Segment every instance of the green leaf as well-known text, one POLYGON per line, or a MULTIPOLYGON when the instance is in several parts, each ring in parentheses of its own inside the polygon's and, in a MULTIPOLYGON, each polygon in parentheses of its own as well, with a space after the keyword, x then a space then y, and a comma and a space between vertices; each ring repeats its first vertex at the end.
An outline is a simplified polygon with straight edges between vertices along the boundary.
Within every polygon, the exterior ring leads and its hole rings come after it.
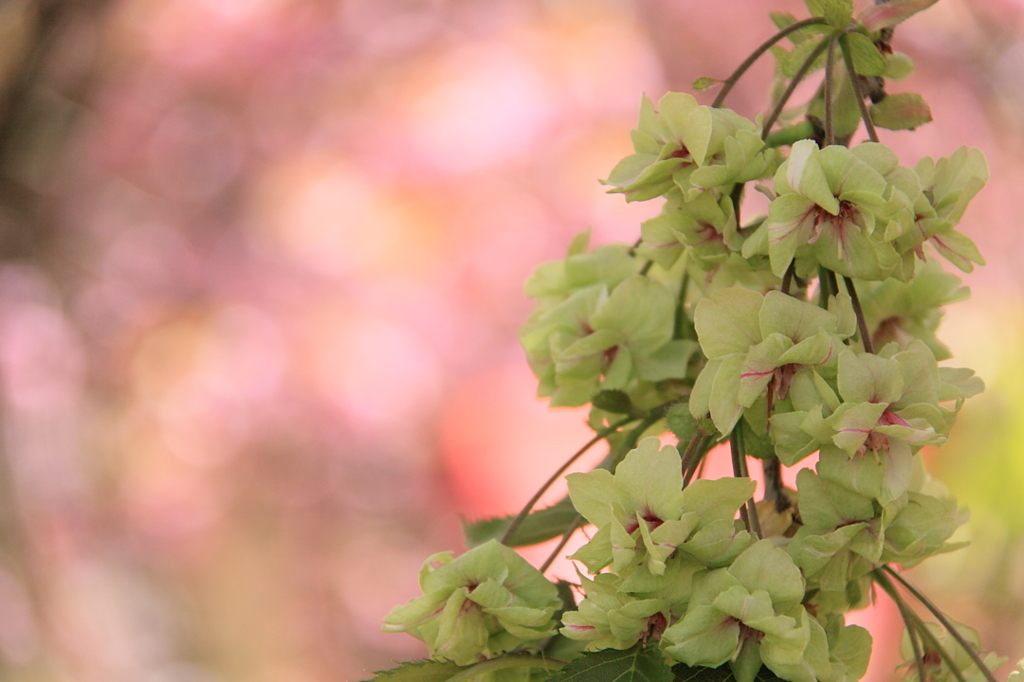
POLYGON ((706 90, 721 82, 720 80, 708 77, 701 77, 694 80, 692 84, 692 89, 698 92, 706 90))
POLYGON ((853 7, 852 0, 826 0, 823 4, 824 15, 830 26, 838 30, 845 30, 849 25, 852 19, 853 7))
POLYGON ((860 13, 858 19, 871 33, 900 23, 916 13, 926 9, 937 2, 937 0, 890 0, 889 2, 871 7, 860 13))
POLYGON ((697 431, 699 422, 691 415, 688 403, 684 402, 680 402, 672 406, 665 417, 669 428, 676 437, 683 448, 693 437, 697 431))
POLYGON ((673 682, 673 671, 663 662, 662 657, 655 647, 649 650, 639 644, 625 651, 611 649, 585 653, 548 678, 545 682, 673 682))
POLYGON ((591 401, 594 407, 615 414, 633 414, 634 410, 631 400, 626 392, 619 390, 602 390, 593 396, 591 401))
POLYGON ((805 0, 805 5, 807 6, 809 13, 813 16, 819 17, 823 15, 825 11, 825 5, 827 0, 805 0))
POLYGON ((883 76, 888 68, 887 60, 879 51, 871 39, 861 33, 852 33, 847 36, 847 44, 849 48, 855 69, 858 73, 868 76, 883 76))
POLYGON ((894 52, 887 57, 888 64, 885 75, 886 78, 892 80, 901 80, 913 74, 915 68, 912 60, 908 55, 898 52, 894 52))
POLYGON ((423 660, 419 661, 401 663, 397 668, 374 672, 373 682, 443 682, 465 669, 469 666, 459 666, 450 661, 423 660))
MULTIPOLYGON (((786 12, 769 12, 769 17, 777 28, 781 30, 799 21, 792 13, 786 12)), ((798 30, 788 35, 788 37, 794 45, 804 41, 807 36, 802 30, 798 30)))
POLYGON ((892 130, 906 130, 915 128, 933 120, 929 106, 920 95, 911 93, 900 93, 887 96, 884 100, 870 107, 870 113, 872 120, 876 126, 892 130))
MULTIPOLYGON (((797 45, 783 60, 780 65, 781 71, 786 78, 793 78, 802 65, 810 56, 813 51, 820 45, 822 40, 827 38, 819 39, 807 40, 797 45)), ((814 65, 808 70, 807 75, 822 67, 824 63, 824 52, 815 61, 814 65)))
MULTIPOLYGON (((672 667, 672 672, 674 676, 674 682, 736 682, 729 665, 723 665, 717 668, 697 667, 691 667, 684 664, 678 664, 672 667)), ((776 675, 766 667, 762 667, 755 677, 755 682, 783 682, 781 678, 776 675)))
MULTIPOLYGON (((556 504, 546 508, 534 511, 521 523, 506 544, 511 547, 519 547, 535 545, 561 535, 576 518, 577 512, 573 506, 569 497, 565 497, 556 504)), ((475 521, 463 521, 463 530, 468 547, 474 547, 493 539, 499 539, 508 527, 515 515, 475 521)))

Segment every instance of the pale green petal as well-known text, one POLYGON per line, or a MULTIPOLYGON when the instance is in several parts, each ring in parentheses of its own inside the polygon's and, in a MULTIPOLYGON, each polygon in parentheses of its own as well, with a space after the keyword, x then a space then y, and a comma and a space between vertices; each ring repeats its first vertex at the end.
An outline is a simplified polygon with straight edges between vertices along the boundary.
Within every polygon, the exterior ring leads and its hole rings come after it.
POLYGON ((738 383, 737 402, 744 407, 749 407, 764 393, 776 370, 784 363, 779 360, 793 344, 789 338, 778 333, 774 333, 765 337, 764 341, 752 347, 743 360, 738 383))
POLYGON ((733 586, 717 596, 713 603, 714 607, 744 623, 770 618, 775 614, 772 599, 766 591, 760 590, 748 591, 744 586, 733 586))
POLYGON ((716 358, 735 353, 745 353, 749 347, 761 342, 762 338, 759 327, 758 314, 764 298, 758 293, 742 287, 731 287, 714 291, 709 298, 703 299, 697 304, 694 320, 695 326, 702 349, 708 358, 716 358))
POLYGON ((756 483, 748 478, 731 477, 714 480, 700 479, 693 481, 683 492, 683 508, 699 515, 701 527, 707 526, 717 521, 732 521, 740 507, 753 495, 756 483))
POLYGON ((566 476, 570 497, 575 508, 581 514, 591 523, 602 528, 614 518, 613 505, 619 499, 614 477, 612 473, 604 469, 596 469, 590 472, 570 474, 566 476))
POLYGON ((644 354, 653 352, 671 340, 676 298, 660 283, 644 276, 636 275, 625 280, 612 291, 608 299, 591 318, 591 325, 595 332, 602 329, 612 330, 622 335, 632 352, 644 354))
POLYGON ((840 354, 838 379, 840 393, 846 402, 864 402, 893 403, 900 399, 903 391, 903 379, 900 365, 897 361, 868 354, 858 354, 851 352, 840 354))
POLYGON ((814 366, 825 364, 831 361, 835 357, 837 344, 834 336, 822 328, 816 333, 806 338, 790 349, 779 358, 780 365, 791 364, 814 366))
POLYGON ((708 415, 710 410, 711 395, 715 379, 723 363, 724 358, 712 358, 706 364, 698 376, 696 380, 689 399, 689 408, 693 417, 699 419, 708 415))
POLYGON ((824 330, 829 333, 836 332, 837 320, 833 314, 815 305, 774 290, 766 294, 759 315, 760 332, 765 337, 773 333, 778 333, 789 338, 796 344, 824 330))
POLYGON ((674 659, 691 666, 717 667, 730 659, 737 649, 739 642, 739 624, 713 606, 697 606, 690 609, 684 618, 663 633, 663 639, 672 645, 663 647, 663 651, 674 659))
POLYGON ((829 184, 819 160, 820 154, 816 143, 810 140, 800 140, 793 145, 788 159, 779 171, 784 173, 789 185, 795 192, 817 204, 833 215, 839 214, 839 204, 829 184))
POLYGON ((731 432, 742 413, 742 408, 738 400, 738 395, 744 358, 740 353, 721 358, 722 361, 715 376, 711 391, 709 406, 711 418, 719 432, 725 434, 731 432))
POLYGON ((874 518, 875 512, 871 498, 865 496, 821 478, 806 468, 797 473, 797 479, 801 516, 806 527, 812 530, 821 530, 830 531, 838 527, 874 518))
POLYGON ((805 589, 804 581, 799 570, 787 553, 778 547, 770 540, 765 539, 755 543, 738 556, 727 572, 736 577, 749 591, 766 590, 777 611, 785 611, 802 601, 805 589))
POLYGON ((662 447, 659 438, 652 436, 642 440, 634 450, 630 451, 616 469, 614 480, 621 504, 626 511, 645 516, 653 515, 662 520, 677 519, 681 513, 685 498, 681 486, 682 478, 680 457, 676 448, 669 445, 662 447))

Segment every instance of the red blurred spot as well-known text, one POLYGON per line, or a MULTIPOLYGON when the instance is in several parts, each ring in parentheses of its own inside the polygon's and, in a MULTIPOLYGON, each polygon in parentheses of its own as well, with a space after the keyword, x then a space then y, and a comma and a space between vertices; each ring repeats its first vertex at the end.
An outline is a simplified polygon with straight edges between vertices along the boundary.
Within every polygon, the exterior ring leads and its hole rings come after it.
MULTIPOLYGON (((594 435, 586 423, 586 408, 550 410, 546 402, 535 398, 537 382, 524 362, 491 369, 468 379, 454 390, 443 409, 440 432, 441 446, 459 511, 470 517, 516 513, 558 467, 594 435)), ((607 445, 598 444, 572 468, 576 471, 589 469, 607 453, 607 445)), ((540 507, 557 501, 566 491, 564 481, 555 485, 541 501, 540 507)))

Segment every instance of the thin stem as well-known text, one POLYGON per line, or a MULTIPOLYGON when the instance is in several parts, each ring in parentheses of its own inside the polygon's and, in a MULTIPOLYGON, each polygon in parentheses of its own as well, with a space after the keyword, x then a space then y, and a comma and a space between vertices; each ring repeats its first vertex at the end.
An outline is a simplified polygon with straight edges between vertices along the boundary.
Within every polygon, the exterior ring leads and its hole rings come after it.
POLYGON ((684 339, 684 334, 683 324, 686 315, 685 310, 685 302, 689 280, 689 273, 687 269, 682 276, 678 296, 678 301, 675 313, 673 328, 673 339, 684 339))
POLYGON ((826 147, 835 144, 834 129, 833 96, 834 87, 833 78, 833 64, 835 57, 835 53, 836 37, 831 37, 828 42, 825 66, 825 73, 823 90, 824 104, 824 124, 825 130, 824 143, 826 147))
MULTIPOLYGON (((734 474, 737 477, 748 477, 745 458, 742 452, 742 437, 738 426, 731 431, 730 444, 734 474)), ((740 510, 741 517, 748 532, 752 532, 760 540, 762 533, 753 498, 751 497, 740 510)))
POLYGON ((787 88, 763 125, 761 137, 763 139, 767 138, 772 127, 781 114, 785 106, 806 74, 807 74, 816 60, 827 48, 830 38, 825 38, 813 51, 799 68, 787 88))
MULTIPOLYGON (((965 677, 948 652, 927 627, 923 620, 911 609, 897 592, 895 588, 889 580, 877 570, 871 572, 874 579, 890 596, 899 608, 901 603, 907 606, 907 614, 914 623, 919 634, 921 634, 933 651, 937 652, 950 669, 959 682, 966 682, 965 677)), ((919 677, 923 680, 921 674, 919 668, 919 677)))
POLYGON ((695 468, 696 478, 703 478, 708 462, 707 455, 714 446, 715 444, 711 442, 713 439, 709 437, 704 454, 700 459, 698 466, 695 468))
POLYGON ((613 457, 607 458, 608 468, 612 472, 618 464, 625 456, 629 451, 635 448, 639 439, 643 432, 663 417, 664 411, 673 403, 667 403, 657 408, 654 408, 635 428, 631 430, 613 457))
POLYGON ((789 295, 792 281, 795 274, 795 260, 793 260, 785 272, 781 287, 782 293, 789 295))
POLYGON ((762 55, 783 38, 796 31, 809 26, 828 23, 824 17, 813 17, 792 24, 782 29, 763 43, 748 56, 734 71, 729 77, 722 82, 722 89, 711 106, 715 108, 721 107, 731 90, 745 73, 756 61, 762 55))
POLYGON ((829 279, 823 266, 819 266, 819 299, 818 306, 827 310, 829 297, 836 292, 830 291, 830 284, 829 279))
POLYGON ((844 276, 844 284, 851 298, 852 304, 856 317, 859 331, 864 349, 866 353, 873 354, 874 352, 872 341, 868 331, 866 321, 853 280, 851 278, 844 276))
POLYGON ((636 417, 626 417, 598 433, 575 453, 549 478, 526 504, 520 512, 509 525, 500 540, 501 544, 506 544, 531 511, 542 496, 559 478, 568 468, 594 445, 616 431, 622 426, 634 420, 636 417))
POLYGON ((700 443, 704 438, 704 434, 698 428, 694 433, 681 457, 681 474, 685 476, 685 473, 690 467, 697 452, 697 449, 700 443))
POLYGON ((927 627, 923 620, 916 614, 911 611, 911 614, 917 625, 919 631, 927 641, 932 650, 936 651, 949 668, 958 682, 967 682, 965 676, 948 651, 942 645, 931 631, 927 627))
POLYGON ((636 251, 643 242, 643 238, 641 237, 636 240, 636 241, 631 247, 628 251, 628 255, 631 257, 635 255, 636 251))
POLYGON ((921 649, 921 645, 917 630, 915 615, 903 599, 899 596, 891 582, 883 575, 875 571, 873 577, 891 597, 899 610, 910 639, 919 679, 918 682, 926 682, 923 655, 921 649))
POLYGON ((583 516, 578 514, 563 535, 559 542, 539 569, 540 573, 545 573, 559 554, 564 548, 573 534, 582 524, 583 520, 583 516))
POLYGON ((940 609, 919 590, 908 582, 888 565, 884 565, 880 568, 890 575, 906 589, 939 620, 943 626, 963 648, 989 682, 997 682, 994 676, 977 653, 940 609))
POLYGON ((772 457, 762 460, 762 465, 765 484, 765 488, 762 500, 775 502, 776 509, 780 511, 788 508, 793 505, 782 481, 781 464, 780 460, 776 457, 772 457))
POLYGON ((859 81, 859 77, 854 67, 848 40, 845 34, 839 37, 839 42, 843 56, 845 65, 847 70, 862 119, 869 137, 872 141, 876 143, 880 141, 866 105, 859 81))
POLYGON ((741 225, 741 212, 740 214, 742 196, 745 185, 745 183, 737 183, 732 190, 730 197, 734 210, 734 215, 737 226, 741 225))
POLYGON ((689 485, 695 474, 697 473, 698 469, 703 463, 707 454, 710 449, 709 437, 704 436, 696 451, 697 453, 692 462, 689 462, 687 468, 684 472, 682 486, 684 488, 689 485))

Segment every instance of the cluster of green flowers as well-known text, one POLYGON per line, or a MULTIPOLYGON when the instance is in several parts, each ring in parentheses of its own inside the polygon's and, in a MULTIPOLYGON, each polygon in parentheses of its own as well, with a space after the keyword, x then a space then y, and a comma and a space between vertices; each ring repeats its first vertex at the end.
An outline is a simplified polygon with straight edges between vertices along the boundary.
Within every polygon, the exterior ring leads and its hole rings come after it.
MULTIPOLYGON (((944 305, 963 299, 968 292, 929 255, 928 248, 965 272, 984 262, 974 244, 955 227, 989 175, 980 151, 963 148, 947 158, 902 167, 893 151, 876 141, 847 146, 798 139, 785 156, 762 139, 761 125, 729 110, 699 105, 689 94, 667 93, 656 106, 644 97, 632 153, 615 167, 606 183, 632 201, 665 198, 662 214, 644 223, 638 244, 590 247, 588 232, 574 239, 565 258, 538 266, 525 287, 538 304, 520 335, 542 396, 558 407, 595 403, 590 422, 614 447, 599 469, 567 476, 571 505, 596 531, 576 553, 582 601, 563 604, 552 584, 510 549, 492 540, 453 560, 450 554, 431 556, 420 575, 424 596, 388 615, 385 629, 410 632, 426 642, 432 656, 466 665, 508 652, 547 651, 556 639, 577 641, 589 651, 654 648, 667 662, 714 668, 728 663, 737 682, 752 682, 762 666, 790 682, 853 682, 865 673, 872 639, 863 628, 845 625, 845 613, 868 604, 873 583, 890 563, 908 567, 959 546, 948 541, 965 516, 942 485, 927 475, 919 450, 944 443, 964 400, 984 389, 972 370, 939 366, 951 354, 935 336, 944 305), (795 492, 774 485, 767 503, 753 504, 754 482, 742 472, 747 455, 792 467, 817 452, 818 462, 798 472, 795 492), (690 482, 701 456, 731 439, 737 477, 690 482), (745 185, 752 181, 770 200, 767 216, 741 226, 738 215, 745 185), (687 424, 672 427, 681 447, 661 446, 666 411, 687 424), (783 525, 766 523, 785 507, 790 512, 783 525), (683 417, 667 408, 685 404, 683 417), (609 427, 616 412, 627 419, 609 427), (611 390, 616 401, 596 399, 611 390)), ((866 37, 846 30, 849 3, 827 0, 840 41, 866 37)), ((946 679, 950 664, 932 662, 929 679, 946 679)), ((974 664, 970 657, 953 662, 966 675, 974 664)))
POLYGON ((426 560, 420 573, 420 586, 425 594, 404 606, 395 608, 384 620, 384 630, 390 632, 408 632, 426 643, 432 655, 466 665, 529 646, 554 634, 556 627, 553 615, 562 605, 554 585, 515 551, 492 540, 454 559, 451 551, 435 554, 426 560))
POLYGON ((614 475, 604 470, 568 476, 572 504, 598 529, 591 541, 571 557, 584 563, 595 578, 580 577, 586 596, 577 609, 563 614, 564 636, 588 642, 588 649, 627 649, 641 639, 658 641, 668 657, 691 666, 717 667, 729 661, 739 682, 750 682, 763 663, 782 678, 800 682, 858 679, 866 668, 870 650, 870 636, 858 626, 844 626, 840 615, 834 614, 819 622, 803 604, 808 586, 795 561, 770 539, 756 540, 735 518, 737 511, 753 493, 754 483, 748 478, 699 480, 682 489, 681 461, 677 450, 652 438, 646 439, 620 463, 614 475))

